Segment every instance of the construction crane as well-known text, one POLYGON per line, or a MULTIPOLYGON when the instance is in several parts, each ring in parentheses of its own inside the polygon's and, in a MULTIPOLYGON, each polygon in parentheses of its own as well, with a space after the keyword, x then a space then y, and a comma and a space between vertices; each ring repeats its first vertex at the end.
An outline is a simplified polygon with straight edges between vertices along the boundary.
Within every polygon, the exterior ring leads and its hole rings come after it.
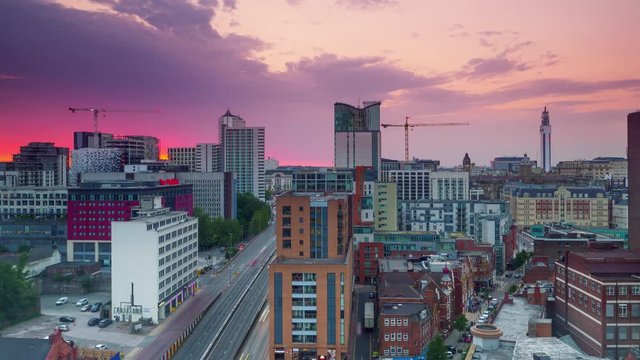
POLYGON ((73 113, 80 112, 89 112, 93 113, 94 130, 94 134, 93 141, 96 142, 98 141, 98 118, 100 113, 111 112, 156 112, 158 111, 144 110, 110 110, 102 108, 78 108, 70 107, 67 109, 73 113))
POLYGON ((404 124, 381 124, 382 128, 393 127, 404 127, 405 133, 405 162, 409 162, 409 128, 421 126, 464 126, 471 125, 468 123, 446 122, 436 123, 408 123, 409 117, 407 116, 404 124))

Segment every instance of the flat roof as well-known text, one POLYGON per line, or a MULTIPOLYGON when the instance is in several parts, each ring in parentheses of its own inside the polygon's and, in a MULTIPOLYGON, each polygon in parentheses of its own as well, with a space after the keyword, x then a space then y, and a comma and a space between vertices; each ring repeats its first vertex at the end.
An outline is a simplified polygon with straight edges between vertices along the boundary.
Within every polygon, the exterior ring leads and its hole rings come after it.
POLYGON ((581 352, 576 350, 559 339, 555 337, 538 337, 534 338, 527 338, 517 341, 513 353, 513 360, 532 360, 534 353, 543 353, 550 356, 551 359, 556 360, 575 360, 579 359, 584 360, 601 360, 601 358, 586 355, 581 352))
POLYGON ((525 298, 519 297, 512 297, 513 301, 513 304, 504 304, 494 322, 494 325, 498 326, 503 332, 502 340, 512 341, 516 341, 527 338, 528 327, 530 319, 538 319, 541 311, 541 306, 528 304, 525 298))
POLYGON ((413 303, 386 303, 382 305, 381 315, 410 315, 415 314, 423 310, 428 310, 428 308, 425 304, 413 303))

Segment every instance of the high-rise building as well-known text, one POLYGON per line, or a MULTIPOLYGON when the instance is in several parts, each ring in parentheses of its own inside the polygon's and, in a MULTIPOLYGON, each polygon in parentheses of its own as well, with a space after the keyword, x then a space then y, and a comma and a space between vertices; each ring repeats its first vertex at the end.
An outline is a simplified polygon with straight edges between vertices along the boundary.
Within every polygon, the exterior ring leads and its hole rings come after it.
POLYGON ((195 172, 220 172, 224 170, 220 166, 220 161, 219 161, 222 156, 222 150, 221 145, 217 144, 207 143, 196 144, 195 153, 195 172))
POLYGON ((69 152, 69 148, 59 147, 55 147, 53 142, 32 142, 27 145, 20 147, 20 152, 13 155, 13 162, 0 162, 0 171, 6 171, 11 172, 17 176, 17 186, 41 186, 45 187, 56 186, 67 186, 68 180, 69 152))
POLYGON ((144 160, 158 160, 159 156, 159 142, 157 138, 149 136, 133 136, 129 135, 127 136, 119 136, 105 140, 104 148, 117 148, 122 150, 124 155, 123 159, 126 164, 137 164, 144 160))
POLYGON ((463 172, 441 171, 419 170, 391 170, 384 173, 383 181, 398 183, 397 192, 399 200, 469 200, 469 172, 463 172))
POLYGON ((224 172, 233 172, 237 182, 237 189, 238 193, 250 193, 261 200, 265 200, 265 171, 264 167, 265 151, 265 127, 228 127, 223 124, 224 132, 223 150, 224 156, 224 172))
POLYGON ((323 196, 288 193, 277 197, 276 203, 277 219, 276 231, 277 257, 269 266, 270 288, 269 296, 270 314, 270 344, 269 359, 282 359, 287 360, 325 357, 329 359, 345 359, 348 352, 351 314, 352 268, 352 258, 350 242, 349 197, 345 195, 333 195, 323 196))
POLYGON ((629 178, 628 185, 629 201, 628 208, 629 240, 629 249, 636 251, 640 251, 640 141, 637 140, 640 139, 640 111, 636 111, 628 114, 627 121, 627 125, 628 141, 627 146, 628 156, 628 170, 629 178))
POLYGON ((221 116, 218 121, 218 134, 219 144, 224 147, 224 130, 227 128, 245 128, 246 124, 244 119, 236 115, 231 114, 229 108, 226 113, 221 116))
POLYGON ((97 132, 97 139, 94 138, 94 132, 79 131, 81 132, 74 132, 74 150, 85 148, 100 148, 105 146, 106 140, 113 139, 113 134, 103 133, 97 132))
POLYGON ((551 127, 549 119, 549 113, 547 110, 546 105, 541 116, 540 135, 541 159, 541 163, 543 171, 547 172, 551 171, 551 127))
POLYGON ((171 164, 176 165, 183 165, 188 166, 188 171, 195 171, 197 162, 196 153, 196 147, 178 147, 174 148, 168 148, 168 159, 171 164))
POLYGON ((372 166, 379 178, 381 166, 380 102, 365 102, 365 107, 362 108, 342 103, 334 103, 334 166, 337 168, 343 168, 354 169, 358 166, 372 166))
POLYGON ((112 286, 112 319, 118 321, 136 321, 143 317, 150 318, 155 324, 167 317, 188 298, 194 294, 197 287, 198 237, 198 219, 189 216, 185 211, 174 211, 162 206, 162 197, 141 197, 139 207, 133 208, 134 216, 130 221, 114 221, 111 226, 113 235, 111 241, 114 263, 111 280, 112 286))

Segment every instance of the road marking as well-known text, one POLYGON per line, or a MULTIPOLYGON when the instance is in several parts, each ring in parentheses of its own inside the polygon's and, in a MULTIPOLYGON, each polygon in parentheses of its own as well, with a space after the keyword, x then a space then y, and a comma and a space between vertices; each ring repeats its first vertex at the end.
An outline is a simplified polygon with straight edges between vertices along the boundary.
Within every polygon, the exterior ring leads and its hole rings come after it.
POLYGON ((260 321, 262 322, 266 320, 268 313, 269 315, 269 307, 267 307, 263 312, 260 317, 260 321))

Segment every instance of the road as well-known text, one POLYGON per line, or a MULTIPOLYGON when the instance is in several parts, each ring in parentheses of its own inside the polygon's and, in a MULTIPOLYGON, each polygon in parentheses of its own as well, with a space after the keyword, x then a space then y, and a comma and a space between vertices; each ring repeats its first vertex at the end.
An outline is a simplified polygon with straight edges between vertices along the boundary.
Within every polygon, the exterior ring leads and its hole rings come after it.
POLYGON ((378 313, 375 314, 375 330, 366 330, 364 327, 364 303, 369 300, 369 292, 376 292, 375 287, 370 285, 356 285, 355 290, 355 300, 353 303, 352 320, 355 324, 355 337, 352 333, 351 339, 355 342, 354 347, 354 355, 353 359, 358 360, 363 360, 370 359, 372 355, 372 351, 377 350, 377 343, 374 335, 377 331, 377 325, 378 313))
POLYGON ((267 360, 268 356, 269 326, 270 328, 269 317, 269 309, 268 304, 266 304, 261 310, 259 318, 257 318, 241 349, 237 352, 236 360, 267 360))
POLYGON ((209 272, 200 277, 200 284, 202 288, 196 295, 187 301, 177 311, 158 327, 156 336, 152 337, 151 341, 143 344, 144 349, 136 355, 136 359, 159 359, 162 355, 199 313, 212 303, 211 307, 194 331, 175 355, 175 359, 200 359, 211 341, 220 331, 225 319, 253 278, 257 276, 260 268, 266 263, 275 249, 275 238, 273 225, 248 243, 243 250, 218 273, 209 272))
MULTIPOLYGON (((251 293, 255 298, 254 287, 248 287, 255 281, 256 286, 264 286, 265 295, 269 277, 264 275, 267 264, 275 250, 275 237, 272 226, 256 239, 246 246, 244 250, 222 271, 214 277, 212 283, 206 286, 203 291, 213 297, 222 294, 203 318, 192 334, 185 342, 175 355, 173 359, 201 359, 204 354, 218 349, 214 346, 216 342, 225 339, 225 325, 232 323, 231 319, 237 315, 244 302, 240 303, 244 295, 251 293)), ((247 324, 245 333, 236 333, 234 337, 238 346, 227 350, 238 350, 256 315, 251 320, 247 317, 237 320, 247 324)), ((254 303, 253 305, 258 312, 262 305, 254 303)), ((247 302, 256 300, 247 296, 247 302)), ((233 354, 227 358, 233 358, 233 354)), ((220 359, 228 357, 217 357, 220 359)))

